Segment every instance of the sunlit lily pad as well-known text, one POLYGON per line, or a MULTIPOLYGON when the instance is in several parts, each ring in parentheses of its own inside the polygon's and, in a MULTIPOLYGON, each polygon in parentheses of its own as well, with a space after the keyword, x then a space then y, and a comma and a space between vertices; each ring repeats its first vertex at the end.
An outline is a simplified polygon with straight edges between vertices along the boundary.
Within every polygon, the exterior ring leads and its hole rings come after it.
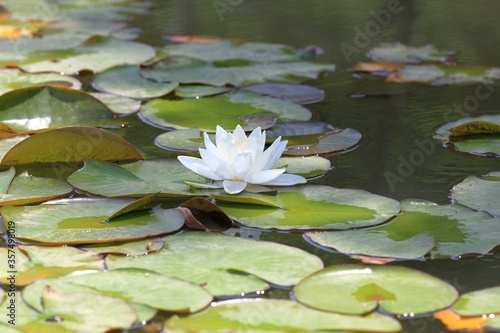
POLYGON ((379 257, 402 258, 408 259, 419 258, 430 252, 431 257, 456 257, 460 255, 474 253, 484 255, 500 244, 500 227, 498 221, 485 212, 476 212, 466 207, 459 205, 437 205, 431 202, 414 200, 402 202, 402 214, 394 218, 390 223, 373 228, 368 229, 337 232, 310 233, 306 234, 309 239, 323 246, 336 249, 341 252, 351 254, 359 254, 379 257))
POLYGON ((489 154, 500 155, 500 115, 485 115, 478 117, 473 117, 463 118, 453 122, 448 123, 440 127, 437 131, 438 137, 446 144, 451 144, 459 151, 477 154, 489 154))
POLYGON ((15 253, 15 261, 14 266, 7 269, 2 269, 1 273, 0 282, 8 284, 9 271, 16 271, 16 279, 15 283, 20 286, 28 284, 39 279, 62 276, 75 271, 84 270, 102 270, 104 267, 104 261, 95 253, 87 252, 71 247, 24 246, 20 245, 14 249, 6 248, 0 248, 0 256, 4 263, 8 264, 9 254, 15 253))
POLYGON ((204 85, 179 85, 175 90, 176 96, 183 98, 197 98, 210 96, 222 94, 230 91, 234 88, 225 87, 221 87, 204 85))
MULTIPOLYGON (((9 332, 3 327, 14 327, 20 330, 14 332, 33 333, 68 333, 83 332, 104 333, 116 329, 120 330, 129 328, 137 319, 137 312, 123 299, 91 293, 81 292, 62 293, 48 287, 43 290, 42 297, 38 300, 43 306, 43 311, 39 312, 26 305, 17 291, 16 294, 16 311, 15 326, 8 324, 8 316, 2 316, 0 326, 3 332, 9 332)), ((9 300, 5 299, 0 306, 6 307, 9 300)))
POLYGON ((202 182, 204 178, 195 174, 175 159, 167 159, 165 160, 151 160, 134 162, 122 165, 91 160, 85 161, 84 167, 71 175, 67 180, 72 185, 86 192, 109 197, 141 197, 148 194, 157 193, 159 197, 183 197, 195 195, 183 181, 188 180, 198 182, 202 182))
POLYGON ((433 62, 445 62, 449 60, 450 55, 455 53, 451 51, 443 51, 437 50, 433 45, 427 45, 420 47, 412 47, 399 43, 383 43, 379 46, 371 49, 367 54, 368 57, 376 61, 395 63, 410 63, 433 62))
POLYGON ((479 211, 483 210, 493 215, 500 216, 500 172, 492 172, 480 177, 472 176, 468 177, 460 183, 456 185, 452 188, 451 197, 456 202, 479 211))
POLYGON ((324 99, 324 91, 311 86, 300 84, 276 83, 263 83, 244 87, 240 90, 252 91, 261 95, 294 102, 294 103, 305 104, 318 102, 324 99))
POLYGON ((153 100, 145 104, 141 109, 140 114, 144 120, 157 126, 164 128, 186 129, 195 126, 204 131, 211 132, 215 132, 216 126, 218 125, 224 128, 235 128, 239 123, 246 130, 252 130, 260 125, 255 123, 245 124, 241 117, 263 112, 272 112, 278 114, 281 121, 288 120, 308 120, 311 116, 311 112, 300 105, 285 101, 262 97, 257 94, 249 92, 238 92, 233 94, 199 99, 175 100, 165 100, 159 99, 153 100))
POLYGON ((491 288, 487 288, 466 293, 460 296, 452 308, 455 312, 462 316, 481 316, 487 314, 500 314, 500 287, 493 287, 491 288))
POLYGON ((0 211, 5 221, 14 221, 16 225, 16 238, 48 243, 76 244, 89 243, 101 243, 114 241, 138 239, 175 232, 184 225, 184 217, 178 209, 163 209, 157 206, 149 210, 143 210, 126 213, 108 220, 112 215, 133 203, 133 199, 78 198, 52 201, 36 206, 5 206, 0 211))
POLYGON ((320 154, 324 154, 344 151, 352 148, 358 144, 362 139, 362 135, 357 130, 350 128, 345 129, 337 129, 323 135, 312 135, 292 137, 288 138, 290 143, 285 150, 283 154, 285 155, 298 156, 304 156, 320 154))
POLYGON ((287 173, 299 175, 307 178, 316 177, 321 175, 325 173, 331 169, 331 163, 328 159, 318 156, 308 156, 306 157, 281 157, 275 164, 274 168, 286 168, 287 173))
MULTIPOLYGON (((202 285, 214 295, 236 295, 268 289, 269 285, 264 281, 283 286, 292 286, 308 275, 322 268, 323 264, 319 258, 299 249, 275 243, 265 242, 260 242, 205 232, 189 232, 183 234, 165 237, 165 247, 160 251, 145 256, 131 257, 108 255, 106 261, 108 269, 126 268, 131 267, 149 269, 165 275, 193 282, 202 285)), ((92 250, 98 251, 98 247, 92 250)))
POLYGON ((351 314, 364 314, 374 311, 377 307, 394 314, 410 314, 410 316, 436 311, 450 306, 458 297, 458 292, 453 286, 437 278, 420 271, 400 266, 337 265, 328 267, 302 280, 293 290, 294 295, 299 302, 320 310, 351 314))
POLYGON ((87 159, 120 161, 121 160, 133 160, 144 159, 136 148, 119 136, 108 131, 94 127, 76 126, 74 127, 64 127, 45 131, 34 135, 21 141, 7 151, 0 162, 1 165, 12 165, 38 163, 67 162, 77 162, 87 159))
POLYGON ((313 309, 291 300, 263 299, 245 299, 243 300, 233 300, 220 302, 215 304, 205 311, 186 317, 173 316, 165 321, 164 327, 167 331, 180 333, 211 332, 253 332, 257 333, 272 332, 331 332, 335 331, 390 332, 399 332, 401 328, 400 324, 394 318, 377 313, 373 313, 363 317, 324 312, 313 309))
POLYGON ((99 100, 104 104, 114 113, 120 115, 128 115, 135 112, 139 110, 141 106, 141 102, 139 100, 135 100, 127 97, 114 95, 114 94, 103 93, 91 92, 91 95, 99 100))
MULTIPOLYGON (((186 152, 198 152, 199 148, 203 148, 204 144, 203 140, 202 133, 198 128, 194 127, 194 128, 174 130, 160 134, 155 139, 155 144, 160 147, 166 149, 175 151, 186 152)), ((211 140, 214 140, 215 135, 211 134, 211 140)))
POLYGON ((93 83, 94 87, 98 90, 126 97, 141 99, 145 99, 159 97, 167 94, 172 91, 178 86, 178 82, 162 83, 143 78, 140 74, 140 69, 138 65, 125 65, 111 68, 97 75, 93 83))
POLYGON ((24 73, 16 69, 0 69, 0 95, 15 89, 37 85, 53 85, 66 87, 74 89, 80 89, 82 85, 80 81, 72 77, 64 75, 47 73, 37 74, 24 73))
POLYGON ((26 302, 39 311, 43 310, 38 301, 44 288, 47 284, 53 289, 63 292, 80 291, 78 287, 106 295, 122 298, 126 301, 145 305, 157 309, 174 312, 195 312, 204 308, 212 301, 212 297, 203 287, 184 281, 165 276, 148 270, 128 269, 117 270, 65 276, 60 278, 39 280, 24 289, 22 295, 26 302))
POLYGON ((73 188, 67 183, 57 179, 37 177, 32 176, 25 172, 15 177, 15 170, 12 166, 10 169, 4 172, 0 172, 0 205, 22 205, 45 201, 69 194, 73 191, 73 188))
MULTIPOLYGON (((363 190, 345 189, 340 189, 327 186, 315 185, 306 185, 304 186, 284 187, 280 188, 275 200, 281 204, 282 209, 270 207, 240 204, 227 204, 223 202, 218 202, 219 207, 223 209, 225 213, 232 217, 245 226, 275 229, 335 229, 342 230, 370 226, 382 223, 398 214, 400 210, 399 202, 392 199, 367 192, 363 190)), ((218 197, 218 200, 223 200, 223 197, 218 197)))

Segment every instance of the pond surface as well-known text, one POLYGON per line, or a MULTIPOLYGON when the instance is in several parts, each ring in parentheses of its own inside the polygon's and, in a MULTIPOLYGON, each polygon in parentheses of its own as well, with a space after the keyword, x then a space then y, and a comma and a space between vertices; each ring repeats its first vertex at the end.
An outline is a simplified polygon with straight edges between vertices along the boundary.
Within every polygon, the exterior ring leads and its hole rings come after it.
MULTIPOLYGON (((493 91, 489 97, 470 108, 467 115, 460 115, 456 110, 476 94, 479 85, 449 86, 436 86, 414 83, 385 83, 377 78, 360 80, 349 69, 351 65, 368 60, 365 55, 368 50, 382 42, 399 42, 414 46, 432 44, 439 49, 457 51, 455 58, 461 64, 500 65, 500 26, 498 19, 500 4, 496 1, 484 1, 480 3, 461 1, 413 1, 401 2, 395 13, 385 17, 382 23, 386 26, 376 25, 375 13, 387 11, 391 1, 268 1, 264 0, 240 1, 170 1, 156 0, 151 17, 133 22, 144 30, 139 40, 158 47, 165 43, 165 34, 192 34, 287 44, 296 47, 316 45, 325 50, 317 61, 336 64, 336 71, 320 79, 306 82, 325 91, 326 100, 306 106, 313 112, 313 119, 330 123, 336 127, 357 129, 365 136, 359 146, 348 153, 327 155, 335 168, 320 179, 309 182, 343 188, 362 189, 399 200, 417 198, 445 204, 450 202, 449 195, 451 187, 470 175, 480 175, 500 169, 498 158, 476 156, 457 152, 433 138, 436 129, 448 121, 463 117, 497 113, 500 103, 500 87, 497 83, 488 87, 493 91), (373 29, 367 40, 359 40, 359 30, 373 29), (392 182, 387 179, 389 172, 402 177, 392 182), (346 51, 346 44, 356 48, 346 51), (425 142, 427 146, 419 146, 416 142, 425 142)), ((430 273, 452 284, 462 293, 478 289, 499 285, 500 257, 499 253, 453 260, 402 261, 395 264, 412 267, 430 273)), ((303 248, 321 257, 327 265, 354 261, 345 256, 321 250, 310 245, 298 234, 250 231, 246 236, 279 242, 303 248)), ((135 120, 124 137, 146 152, 149 158, 169 157, 174 155, 151 145, 151 140, 161 131, 135 120)), ((439 322, 428 318, 404 320, 405 331, 410 332, 428 332, 445 330, 439 322)), ((288 291, 276 289, 270 292, 271 297, 288 298, 288 291)))

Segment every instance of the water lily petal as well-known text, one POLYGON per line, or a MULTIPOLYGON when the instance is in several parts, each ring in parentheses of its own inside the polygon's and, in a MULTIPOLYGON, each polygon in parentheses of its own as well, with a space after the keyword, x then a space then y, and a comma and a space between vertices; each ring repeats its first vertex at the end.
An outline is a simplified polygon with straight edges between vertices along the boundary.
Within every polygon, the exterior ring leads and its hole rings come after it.
POLYGON ((264 151, 256 161, 251 171, 252 172, 257 172, 269 169, 273 167, 276 162, 282 154, 286 146, 287 141, 280 142, 281 137, 278 137, 273 143, 273 144, 264 151))
POLYGON ((214 180, 221 180, 225 179, 215 173, 207 166, 203 160, 198 158, 187 156, 178 156, 178 160, 187 168, 196 173, 204 177, 214 180))
MULTIPOLYGON (((219 158, 219 156, 215 155, 209 151, 205 149, 199 149, 199 151, 203 161, 209 169, 219 176, 219 180, 220 179, 232 178, 234 175, 228 167, 227 163, 219 158)), ((215 178, 210 178, 213 179, 215 178)))
POLYGON ((240 125, 237 125, 233 133, 234 138, 239 142, 244 142, 248 140, 248 139, 245 132, 240 125))
POLYGON ((247 182, 243 181, 225 180, 223 182, 224 189, 226 193, 231 194, 237 194, 243 191, 247 185, 247 182))
MULTIPOLYGON (((251 151, 244 151, 239 153, 235 156, 233 161, 232 168, 235 174, 234 173, 235 178, 245 178, 249 171, 253 165, 254 157, 251 151)), ((229 178, 231 177, 226 177, 229 178)))
POLYGON ((285 170, 284 168, 282 169, 277 169, 265 170, 252 174, 245 178, 245 179, 248 183, 257 184, 266 184, 271 181, 280 176, 285 170))
POLYGON ((221 155, 220 154, 218 149, 215 144, 211 141, 207 133, 205 131, 204 133, 204 141, 205 147, 208 151, 217 156, 221 155))
POLYGON ((266 183, 260 185, 279 186, 286 186, 299 184, 306 183, 307 181, 304 177, 292 174, 281 174, 280 176, 266 183))

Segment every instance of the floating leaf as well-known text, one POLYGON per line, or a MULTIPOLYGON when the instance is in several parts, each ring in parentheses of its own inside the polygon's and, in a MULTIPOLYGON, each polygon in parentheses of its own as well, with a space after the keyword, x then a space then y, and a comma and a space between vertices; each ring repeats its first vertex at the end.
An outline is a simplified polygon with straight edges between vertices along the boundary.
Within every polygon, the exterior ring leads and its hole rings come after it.
POLYGON ((76 126, 74 127, 65 127, 41 132, 23 140, 10 149, 3 157, 0 163, 2 165, 12 165, 38 163, 69 162, 75 162, 82 161, 86 159, 105 160, 137 160, 143 158, 139 151, 129 143, 119 136, 108 131, 93 127, 76 126), (44 146, 44 150, 39 148, 44 146))
POLYGON ((458 293, 453 286, 435 277, 416 270, 400 266, 337 265, 328 267, 311 275, 295 286, 293 291, 296 299, 303 304, 320 310, 351 314, 365 314, 373 311, 379 306, 384 310, 393 314, 409 314, 411 316, 436 311, 450 306, 458 297, 458 293))
POLYGON ((73 77, 47 73, 37 74, 24 73, 16 69, 10 68, 8 69, 0 69, 0 95, 15 89, 37 85, 53 85, 66 87, 74 89, 81 89, 81 82, 73 77))
POLYGON ((315 310, 290 300, 264 299, 244 299, 219 302, 202 312, 186 317, 173 316, 166 320, 164 326, 167 331, 182 333, 207 332, 301 332, 352 331, 375 332, 399 332, 401 328, 397 320, 381 314, 373 313, 363 317, 324 312, 315 310))
POLYGON ((394 218, 390 223, 374 228, 350 231, 319 233, 306 233, 308 238, 322 246, 334 248, 343 253, 358 254, 381 257, 413 259, 421 257, 430 251, 431 257, 456 257, 460 255, 473 253, 486 254, 500 243, 500 226, 497 221, 485 212, 476 212, 466 207, 459 205, 437 205, 431 202, 414 200, 402 202, 402 214, 394 218))
MULTIPOLYGON (((194 127, 195 128, 186 129, 174 130, 158 135, 155 139, 155 144, 160 147, 165 149, 183 152, 198 152, 199 148, 203 148, 204 146, 203 140, 201 132, 198 128, 194 127)), ((214 135, 211 135, 211 140, 214 140, 214 135)))
POLYGON ((299 175, 308 178, 313 177, 317 177, 324 174, 332 168, 331 163, 328 159, 318 156, 309 156, 305 157, 282 157, 278 160, 274 166, 274 168, 286 168, 287 173, 299 175))
POLYGON ((178 86, 178 82, 161 83, 143 78, 140 74, 140 69, 138 65, 128 65, 126 66, 120 66, 111 68, 97 75, 93 83, 94 87, 98 90, 126 97, 141 99, 146 99, 158 97, 168 94, 178 86))
POLYGON ((176 96, 183 98, 197 98, 216 95, 222 94, 230 91, 234 88, 225 87, 221 87, 202 85, 179 85, 175 90, 176 96))
POLYGON ((115 241, 138 239, 175 232, 184 225, 184 217, 178 209, 163 209, 158 206, 151 209, 126 213, 107 221, 111 216, 131 204, 135 200, 129 199, 81 198, 51 201, 37 206, 5 206, 0 211, 5 221, 13 221, 16 225, 16 238, 48 243, 68 244, 101 243, 115 241))
MULTIPOLYGON (((341 230, 375 225, 386 221, 399 213, 401 207, 397 201, 361 190, 345 189, 340 189, 327 186, 315 185, 306 185, 286 188, 280 188, 276 199, 281 205, 283 209, 261 206, 228 204, 221 202, 217 204, 224 212, 246 226, 253 227, 279 229, 285 230, 290 229, 337 229, 341 230)), ((224 199, 219 196, 217 200, 224 199)))
POLYGON ((300 84, 276 83, 265 83, 243 87, 241 90, 251 91, 258 94, 269 97, 290 101, 301 104, 308 104, 318 102, 324 99, 324 91, 311 86, 300 84))
POLYGON ((99 195, 111 197, 140 197, 157 192, 159 197, 187 197, 196 195, 196 193, 191 192, 188 186, 182 180, 192 180, 202 182, 203 178, 193 173, 176 160, 170 159, 166 160, 155 160, 141 161, 120 165, 109 163, 90 160, 85 161, 84 167, 68 177, 67 181, 74 186, 86 192, 99 195))
POLYGON ((229 95, 198 99, 180 100, 163 100, 159 99, 153 100, 145 104, 141 109, 140 114, 144 120, 157 126, 165 128, 185 129, 195 126, 204 131, 211 132, 215 132, 216 126, 218 125, 224 128, 235 128, 237 124, 241 124, 244 130, 252 130, 258 126, 258 124, 244 124, 241 117, 250 115, 266 111, 275 113, 279 115, 279 120, 308 120, 311 116, 310 111, 299 105, 290 102, 277 100, 260 96, 254 93, 248 92, 238 92, 229 95))
POLYGON ((475 176, 470 176, 452 188, 451 194, 451 198, 458 203, 480 211, 483 210, 493 215, 500 216, 500 172, 491 172, 479 178, 475 176))
POLYGON ((427 45, 420 47, 412 47, 399 43, 381 43, 381 45, 370 50, 367 54, 368 57, 376 61, 394 63, 417 63, 433 61, 434 62, 447 62, 449 59, 449 55, 454 54, 454 52, 448 51, 440 51, 431 45, 427 45))
POLYGON ((302 143, 298 140, 303 140, 310 141, 312 137, 300 138, 296 138, 292 144, 288 145, 283 154, 285 155, 298 156, 304 156, 337 152, 348 150, 358 144, 362 140, 362 135, 357 130, 350 128, 345 129, 339 129, 318 137, 318 141, 313 143, 302 143))
POLYGON ((466 293, 461 295, 452 307, 453 311, 462 316, 480 316, 494 314, 500 314, 500 287, 491 287, 466 293))
POLYGON ((93 97, 99 100, 109 108, 113 113, 121 115, 128 115, 135 112, 139 110, 141 106, 141 102, 127 97, 104 93, 99 93, 94 92, 90 93, 93 97))
POLYGON ((113 119, 113 114, 109 108, 94 97, 82 91, 52 86, 41 86, 37 87, 28 87, 15 90, 7 93, 0 97, 0 120, 19 131, 35 130, 52 127, 56 127, 72 125, 85 125, 106 127, 107 126, 119 126, 123 125, 123 121, 117 119, 113 119))
MULTIPOLYGON (((87 252, 71 247, 24 246, 20 245, 13 248, 0 248, 0 256, 3 263, 8 264, 8 258, 12 258, 13 252, 15 259, 14 267, 9 267, 3 266, 7 269, 2 269, 0 277, 0 282, 7 284, 11 282, 8 279, 10 274, 15 270, 15 284, 19 286, 23 286, 32 282, 40 279, 60 276, 81 270, 101 270, 105 267, 102 259, 93 253, 87 252)), ((17 234, 17 223, 16 225, 16 238, 17 234)))
POLYGON ((66 195, 72 192, 73 188, 67 184, 67 183, 57 179, 30 176, 26 171, 14 178, 15 170, 12 166, 8 171, 0 172, 0 180, 2 183, 0 194, 0 205, 24 205, 54 199, 58 197, 66 195))
POLYGON ((440 127, 437 131, 438 137, 446 144, 451 144, 459 151, 477 154, 491 154, 500 155, 500 115, 484 115, 479 117, 473 117, 463 118, 453 122, 448 123, 440 127))
POLYGON ((180 207, 178 207, 182 212, 185 218, 187 227, 188 226, 195 229, 207 231, 225 231, 229 229, 233 226, 232 220, 217 206, 206 199, 202 198, 194 198, 182 203, 180 207))
POLYGON ((254 241, 211 233, 201 232, 189 232, 178 235, 165 237, 165 247, 160 251, 146 256, 128 257, 110 255, 106 257, 107 268, 111 270, 130 267, 150 269, 165 275, 193 282, 202 285, 214 295, 238 295, 270 288, 264 281, 283 286, 290 286, 298 283, 301 279, 323 267, 320 259, 299 249, 275 243, 254 241))
POLYGON ((22 293, 24 300, 35 309, 39 311, 44 310, 38 302, 45 286, 65 293, 83 291, 121 298, 128 302, 145 305, 149 307, 172 312, 196 312, 207 306, 212 300, 212 296, 203 288, 192 283, 168 277, 148 270, 126 269, 119 270, 95 272, 83 274, 65 276, 57 279, 45 279, 36 281, 25 288, 22 293))

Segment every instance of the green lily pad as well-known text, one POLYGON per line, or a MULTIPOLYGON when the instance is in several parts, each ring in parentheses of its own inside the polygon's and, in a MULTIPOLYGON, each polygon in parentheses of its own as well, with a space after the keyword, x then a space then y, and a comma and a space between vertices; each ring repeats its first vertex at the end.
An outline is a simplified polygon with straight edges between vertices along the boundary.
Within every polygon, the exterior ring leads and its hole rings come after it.
POLYGON ((376 61, 395 63, 410 63, 433 62, 445 62, 449 60, 448 57, 455 53, 451 51, 443 51, 437 50, 433 45, 427 45, 420 47, 412 47, 399 43, 381 43, 381 45, 370 50, 367 54, 368 57, 376 61))
POLYGON ((452 309, 461 316, 479 316, 491 314, 500 314, 500 287, 493 287, 474 291, 463 294, 459 297, 455 304, 453 304, 452 309))
POLYGON ((64 127, 45 131, 34 135, 19 142, 4 155, 0 163, 2 165, 12 165, 38 163, 67 162, 75 162, 82 161, 86 159, 107 160, 133 160, 144 159, 136 148, 119 136, 108 131, 94 127, 76 126, 74 127, 64 127), (39 148, 44 146, 44 150, 39 148))
POLYGON ((263 83, 244 87, 240 90, 250 91, 265 96, 290 101, 301 104, 308 104, 318 102, 324 99, 325 94, 324 91, 314 87, 302 84, 276 83, 263 83))
MULTIPOLYGON (((16 291, 16 309, 15 328, 24 333, 63 333, 86 332, 104 333, 116 329, 127 329, 137 320, 137 312, 123 299, 83 292, 65 293, 56 291, 48 287, 45 288, 39 301, 43 306, 43 312, 36 311, 23 302, 21 297, 16 291)), ((1 322, 2 332, 7 332, 2 326, 7 325, 13 327, 8 322, 9 318, 2 315, 1 322)), ((8 298, 0 306, 7 307, 8 298)))
POLYGON ((492 172, 480 177, 472 176, 468 177, 460 183, 453 187, 451 193, 451 198, 456 202, 479 211, 483 210, 493 215, 500 216, 500 172, 492 172))
POLYGON ((203 332, 253 332, 257 333, 272 332, 331 332, 336 331, 391 332, 399 332, 401 328, 400 324, 394 318, 377 313, 372 313, 363 317, 324 312, 315 310, 290 300, 264 299, 245 299, 219 302, 202 312, 186 317, 173 316, 167 319, 164 324, 165 329, 170 332, 186 333, 203 332))
POLYGON ((176 160, 170 159, 165 160, 155 160, 141 161, 120 165, 109 163, 90 160, 85 161, 84 167, 70 175, 67 180, 71 185, 89 193, 110 197, 141 197, 148 194, 157 193, 159 197, 190 197, 196 195, 182 180, 191 180, 197 182, 203 182, 204 178, 193 173, 176 160))
POLYGON ((52 85, 61 86, 74 89, 80 89, 82 85, 80 81, 72 77, 64 75, 48 73, 36 74, 25 73, 20 71, 17 69, 0 69, 0 95, 16 89, 37 85, 52 85))
POLYGON ((370 226, 382 223, 398 214, 400 210, 399 202, 392 199, 367 192, 363 190, 345 189, 340 189, 327 186, 315 185, 299 186, 280 188, 276 200, 282 205, 282 209, 270 207, 239 204, 228 204, 221 202, 217 204, 227 214, 245 226, 263 228, 288 230, 289 229, 335 229, 342 230, 370 226))
POLYGON ((464 206, 458 205, 437 205, 431 202, 419 200, 408 201, 402 201, 402 214, 394 218, 390 223, 373 228, 368 229, 337 232, 307 233, 305 237, 322 246, 335 249, 343 253, 358 254, 381 257, 412 259, 419 258, 428 253, 434 258, 448 258, 473 253, 485 254, 500 244, 500 226, 497 221, 485 212, 476 212, 464 206))
POLYGON ((453 66, 453 67, 442 65, 408 65, 396 71, 396 77, 404 81, 415 82, 431 83, 434 85, 443 85, 478 84, 480 83, 485 84, 491 83, 500 78, 500 68, 491 68, 483 66, 453 66))
POLYGON ((177 88, 178 84, 177 82, 161 83, 143 78, 140 74, 140 67, 137 65, 125 65, 111 68, 97 75, 93 83, 94 86, 97 90, 122 96, 140 99, 146 99, 158 97, 165 95, 177 88))
POLYGON ((8 271, 16 271, 15 285, 23 286, 40 279, 62 276, 76 271, 85 270, 102 270, 104 267, 104 262, 96 253, 87 252, 71 247, 26 246, 20 245, 13 248, 0 248, 0 256, 4 263, 9 263, 8 258, 14 251, 15 255, 15 261, 14 266, 2 271, 0 277, 0 282, 10 284, 8 278, 11 273, 8 271))
POLYGON ((239 123, 246 130, 252 130, 260 125, 255 123, 245 124, 241 117, 263 112, 272 112, 278 114, 280 121, 289 120, 306 120, 310 119, 311 115, 310 111, 299 105, 291 102, 283 101, 260 96, 257 94, 249 92, 238 92, 229 95, 198 99, 176 100, 164 100, 158 99, 150 101, 143 106, 140 112, 141 117, 146 121, 160 127, 165 128, 186 129, 195 126, 203 131, 210 132, 215 132, 216 126, 218 125, 224 128, 235 128, 239 123))
POLYGON ((67 74, 75 74, 83 70, 90 70, 96 72, 100 72, 115 66, 128 64, 132 65, 141 63, 151 58, 156 54, 153 47, 140 43, 110 38, 97 37, 88 38, 88 34, 83 34, 67 32, 62 32, 50 35, 46 35, 38 41, 25 40, 13 46, 4 49, 8 51, 0 56, 0 66, 9 63, 17 64, 22 69, 28 72, 45 72, 49 71, 67 74))
POLYGON ((97 99, 107 106, 114 114, 123 115, 128 115, 137 112, 141 106, 141 102, 127 97, 114 95, 112 94, 91 92, 90 94, 97 99))
POLYGON ((183 98, 197 98, 211 96, 226 93, 232 90, 234 88, 202 85, 179 85, 175 90, 176 96, 183 98))
POLYGON ((296 299, 303 304, 320 310, 351 314, 365 314, 373 311, 378 307, 392 314, 408 314, 412 316, 436 311, 450 306, 458 297, 458 292, 453 286, 435 277, 416 270, 400 266, 337 265, 328 267, 308 277, 295 286, 293 292, 296 299))
POLYGON ((52 86, 37 86, 17 89, 0 96, 0 120, 19 131, 36 130, 45 128, 75 125, 82 125, 106 127, 106 126, 119 127, 125 123, 121 120, 117 119, 113 119, 113 114, 109 108, 94 97, 82 91, 52 86))
POLYGON ((209 292, 216 296, 229 295, 238 295, 268 289, 269 285, 264 281, 283 286, 292 286, 308 275, 322 268, 323 264, 319 258, 299 249, 275 243, 265 242, 260 242, 205 232, 189 232, 178 235, 165 237, 165 245, 162 250, 145 256, 131 257, 125 257, 110 254, 105 258, 108 269, 112 270, 120 268, 141 268, 153 270, 161 274, 203 285, 209 292))
POLYGON ((309 156, 305 157, 283 157, 279 158, 273 168, 286 168, 286 172, 290 174, 294 174, 309 178, 321 176, 332 168, 331 163, 329 160, 320 156, 309 156))
POLYGON ((487 154, 500 155, 500 115, 484 115, 479 117, 473 117, 463 118, 453 122, 448 123, 440 127, 437 131, 438 137, 446 144, 451 144, 459 151, 477 154, 487 154))
POLYGON ((10 169, 4 172, 0 172, 0 180, 1 184, 0 193, 0 206, 5 205, 24 205, 54 199, 68 194, 72 192, 73 188, 65 182, 57 179, 30 176, 26 171, 14 178, 15 172, 14 166, 10 168, 10 169))
POLYGON ((184 225, 184 217, 178 209, 163 209, 158 206, 148 210, 129 212, 108 220, 117 213, 135 201, 131 199, 78 198, 52 201, 36 206, 4 206, 0 211, 5 221, 14 221, 16 225, 16 238, 48 243, 68 244, 99 243, 114 241, 138 239, 175 232, 184 225))
POLYGON ((161 310, 173 312, 196 312, 206 307, 212 301, 212 297, 203 287, 184 281, 162 275, 148 270, 126 269, 65 276, 60 278, 39 280, 24 288, 22 295, 25 301, 37 310, 42 312, 42 307, 38 302, 45 286, 49 286, 53 289, 63 292, 79 291, 78 287, 84 287, 89 292, 93 291, 104 295, 122 298, 126 301, 144 305, 161 310))
POLYGON ((112 21, 104 21, 92 19, 79 18, 73 19, 68 19, 65 17, 64 19, 53 22, 44 29, 45 33, 51 33, 58 31, 72 32, 85 34, 92 36, 112 37, 121 39, 132 40, 137 38, 140 34, 140 30, 128 27, 127 23, 112 21))
MULTIPOLYGON (((194 128, 175 130, 163 133, 159 135, 155 138, 155 144, 160 147, 165 149, 182 152, 198 152, 200 148, 204 148, 203 136, 202 138, 201 132, 198 128, 194 127, 194 128)), ((213 134, 208 136, 213 140, 215 136, 213 134)))

